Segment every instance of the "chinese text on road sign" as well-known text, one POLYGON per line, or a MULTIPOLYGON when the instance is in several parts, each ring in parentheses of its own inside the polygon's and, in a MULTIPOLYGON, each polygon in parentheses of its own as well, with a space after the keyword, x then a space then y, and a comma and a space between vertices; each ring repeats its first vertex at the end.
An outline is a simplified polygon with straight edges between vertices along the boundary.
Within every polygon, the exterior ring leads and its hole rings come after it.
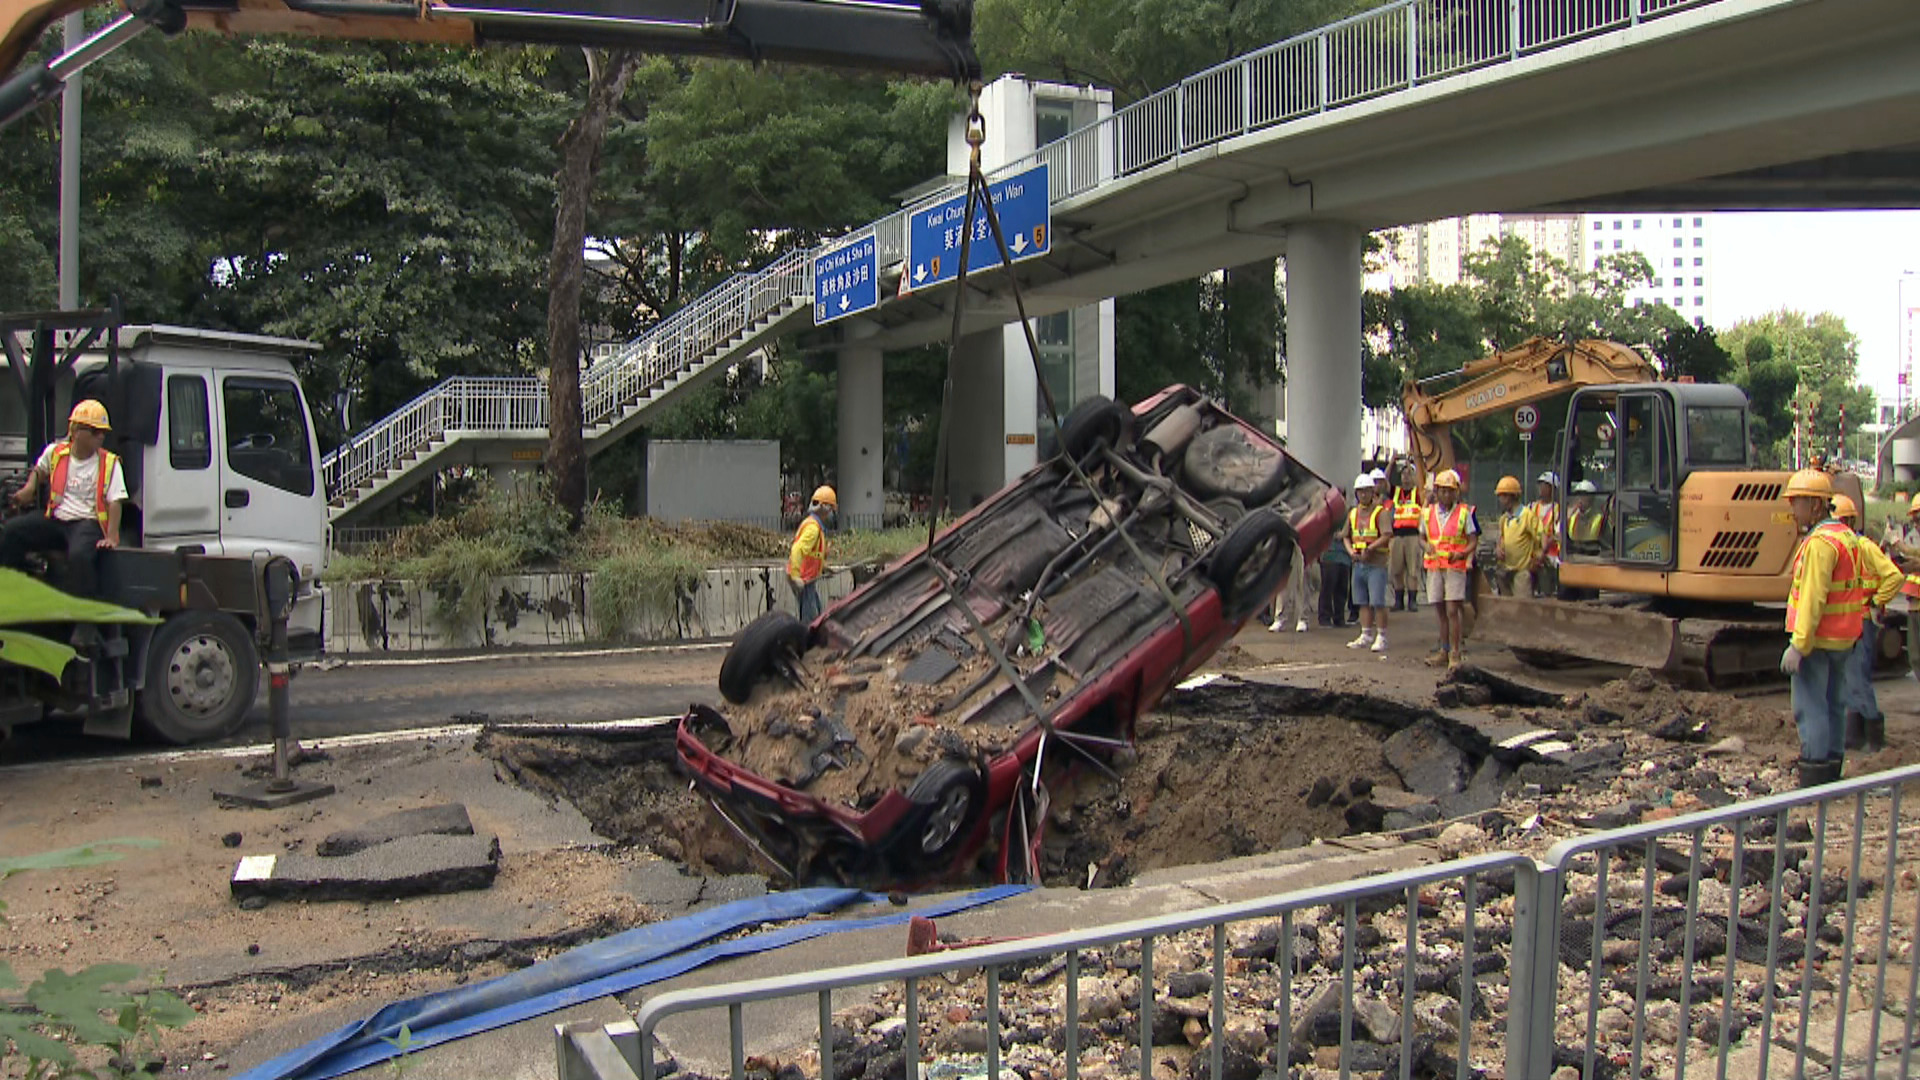
MULTIPOLYGON (((1001 260, 983 207, 976 207, 971 224, 965 222, 965 194, 913 211, 908 222, 908 260, 903 279, 903 292, 956 278, 962 241, 971 228, 968 273, 973 273, 999 265, 1001 260)), ((988 195, 998 215, 1011 259, 1017 262, 1048 253, 1051 240, 1048 166, 1043 164, 988 186, 988 195)))

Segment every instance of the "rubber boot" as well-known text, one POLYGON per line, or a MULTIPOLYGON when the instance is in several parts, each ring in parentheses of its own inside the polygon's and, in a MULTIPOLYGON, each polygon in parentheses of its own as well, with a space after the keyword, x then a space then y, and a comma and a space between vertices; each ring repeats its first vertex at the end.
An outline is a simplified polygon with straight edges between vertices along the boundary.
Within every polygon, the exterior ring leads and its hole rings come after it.
POLYGON ((1809 788, 1830 782, 1837 777, 1836 763, 1825 760, 1811 760, 1803 758, 1798 761, 1799 788, 1809 788), (1829 775, 1829 769, 1834 769, 1834 775, 1829 775))
POLYGON ((1884 715, 1864 720, 1865 736, 1863 749, 1870 753, 1876 753, 1886 749, 1886 723, 1884 715))
POLYGON ((1407 590, 1406 611, 1411 612, 1418 612, 1417 596, 1418 594, 1416 590, 1407 590))
POLYGON ((1394 601, 1391 608, 1392 612, 1402 612, 1406 610, 1405 605, 1405 600, 1406 594, 1404 590, 1395 590, 1394 595, 1394 601))
POLYGON ((1856 713, 1849 712, 1845 717, 1844 746, 1846 750, 1862 750, 1866 746, 1865 723, 1864 718, 1856 713))

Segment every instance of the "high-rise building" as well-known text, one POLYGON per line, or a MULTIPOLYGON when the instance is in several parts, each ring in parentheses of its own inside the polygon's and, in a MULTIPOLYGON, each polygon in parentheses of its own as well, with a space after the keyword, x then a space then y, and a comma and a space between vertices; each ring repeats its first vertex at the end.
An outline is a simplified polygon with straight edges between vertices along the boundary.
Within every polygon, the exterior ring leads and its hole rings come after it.
POLYGON ((1626 214, 1582 215, 1579 245, 1585 266, 1590 268, 1607 255, 1638 251, 1645 256, 1653 268, 1653 283, 1630 290, 1627 302, 1637 305, 1665 303, 1695 325, 1713 324, 1713 296, 1712 215, 1698 212, 1641 211, 1626 214))
POLYGON ((1582 219, 1577 215, 1518 215, 1479 214, 1411 225, 1378 233, 1381 249, 1368 276, 1367 287, 1376 289, 1417 284, 1452 285, 1464 280, 1466 258, 1491 242, 1510 235, 1521 238, 1536 254, 1552 256, 1572 265, 1580 265, 1582 219))

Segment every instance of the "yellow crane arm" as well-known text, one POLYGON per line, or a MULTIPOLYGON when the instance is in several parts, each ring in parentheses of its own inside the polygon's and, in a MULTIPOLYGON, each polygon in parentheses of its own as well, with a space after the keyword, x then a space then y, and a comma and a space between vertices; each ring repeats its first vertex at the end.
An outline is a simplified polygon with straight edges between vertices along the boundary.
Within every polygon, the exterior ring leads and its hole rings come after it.
POLYGON ((1653 364, 1634 349, 1608 340, 1585 339, 1570 343, 1541 335, 1442 375, 1404 385, 1401 406, 1408 425, 1412 454, 1422 478, 1455 466, 1455 451, 1449 428, 1454 424, 1574 391, 1578 387, 1653 381, 1658 376, 1653 364), (1437 393, 1428 393, 1425 383, 1463 376, 1465 381, 1437 393))

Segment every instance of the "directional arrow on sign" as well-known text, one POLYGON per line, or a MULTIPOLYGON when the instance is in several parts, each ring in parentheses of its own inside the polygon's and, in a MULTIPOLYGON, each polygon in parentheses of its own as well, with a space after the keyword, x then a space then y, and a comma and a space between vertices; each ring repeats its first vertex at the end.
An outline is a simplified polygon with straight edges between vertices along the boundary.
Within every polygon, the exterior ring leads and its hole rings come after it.
POLYGON ((924 282, 926 275, 926 269, 925 264, 920 264, 915 267, 914 279, 916 283, 924 282))
POLYGON ((1027 246, 1025 233, 1017 234, 1009 246, 1012 252, 1016 255, 1023 253, 1027 246))
POLYGON ((840 297, 839 306, 841 311, 846 311, 850 304, 848 297, 844 294, 840 297))

